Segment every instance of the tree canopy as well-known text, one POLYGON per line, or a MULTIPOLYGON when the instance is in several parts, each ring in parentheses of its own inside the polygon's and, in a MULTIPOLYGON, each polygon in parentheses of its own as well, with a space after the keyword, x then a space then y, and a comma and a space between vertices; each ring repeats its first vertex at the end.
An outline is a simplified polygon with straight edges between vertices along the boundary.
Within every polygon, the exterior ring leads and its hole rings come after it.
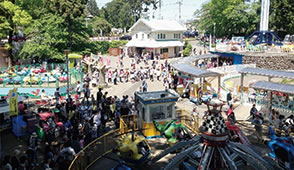
POLYGON ((143 12, 146 12, 152 8, 152 9, 156 9, 157 7, 157 1, 155 0, 112 0, 112 1, 106 4, 106 6, 99 10, 99 16, 105 19, 112 25, 117 28, 130 28, 141 16, 143 12))
MULTIPOLYGON (((196 10, 194 14, 196 18, 201 20, 193 22, 197 27, 197 28, 209 34, 214 34, 214 22, 215 24, 215 32, 217 37, 221 37, 226 36, 230 37, 234 35, 238 35, 247 36, 255 31, 259 29, 260 15, 260 1, 255 2, 251 3, 247 3, 243 0, 211 0, 204 4, 200 10, 196 10)), ((270 30, 281 32, 286 32, 290 34, 294 34, 294 1, 290 0, 271 0, 270 9, 270 30)))
POLYGON ((260 6, 256 3, 250 4, 246 4, 241 0, 212 0, 202 6, 201 10, 196 11, 194 14, 195 16, 200 18, 200 22, 198 24, 199 28, 209 34, 214 34, 214 30, 215 28, 215 33, 217 37, 229 36, 236 35, 245 35, 249 34, 254 31, 258 22, 258 18, 257 9, 260 6))

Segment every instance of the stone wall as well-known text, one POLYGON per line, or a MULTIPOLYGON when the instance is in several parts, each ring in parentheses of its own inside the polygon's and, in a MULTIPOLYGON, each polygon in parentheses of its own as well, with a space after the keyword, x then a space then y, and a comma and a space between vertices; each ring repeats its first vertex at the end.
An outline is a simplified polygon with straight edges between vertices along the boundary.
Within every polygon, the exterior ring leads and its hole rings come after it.
POLYGON ((242 61, 242 64, 256 64, 256 67, 267 69, 280 70, 294 70, 294 54, 288 54, 278 53, 274 54, 266 53, 263 53, 259 54, 244 54, 242 61))

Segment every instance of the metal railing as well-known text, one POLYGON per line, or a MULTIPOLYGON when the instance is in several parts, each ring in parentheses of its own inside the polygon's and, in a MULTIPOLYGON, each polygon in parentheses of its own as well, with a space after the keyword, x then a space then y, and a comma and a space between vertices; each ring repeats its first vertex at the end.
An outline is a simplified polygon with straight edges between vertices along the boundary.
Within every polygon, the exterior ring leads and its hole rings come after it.
MULTIPOLYGON (((49 68, 54 68, 58 67, 63 68, 64 64, 48 64, 48 69, 46 68, 47 73, 46 71, 42 77, 40 76, 33 76, 33 75, 29 73, 33 67, 31 66, 33 65, 21 65, 15 66, 13 67, 15 71, 13 72, 6 68, 1 68, 2 74, 0 74, 0 87, 33 87, 37 88, 46 87, 51 87, 55 88, 63 86, 65 86, 67 81, 65 76, 60 76, 52 74, 51 73, 52 69, 49 68), (25 66, 29 71, 26 73, 21 73, 21 71, 25 66)), ((69 79, 70 85, 73 85, 77 83, 77 81, 83 82, 83 72, 74 68, 71 68, 69 74, 69 79)))
POLYGON ((123 134, 121 133, 126 133, 132 130, 138 130, 139 128, 139 123, 137 117, 137 115, 124 115, 120 117, 120 133, 123 134))
POLYGON ((199 134, 199 127, 201 119, 198 115, 198 117, 193 117, 188 111, 184 110, 178 110, 176 111, 180 121, 181 121, 181 123, 191 131, 196 134, 199 134))
POLYGON ((116 129, 111 131, 96 139, 89 144, 80 151, 75 157, 71 163, 68 169, 69 170, 82 170, 87 169, 93 165, 98 160, 105 155, 111 152, 112 150, 116 145, 115 141, 114 140, 115 136, 119 134, 120 129, 116 129))
POLYGON ((76 155, 68 169, 69 170, 82 170, 87 169, 93 165, 94 165, 94 163, 105 155, 111 152, 112 150, 116 145, 115 141, 114 140, 117 135, 129 132, 132 130, 138 130, 138 126, 137 115, 125 115, 120 117, 120 128, 115 130, 113 130, 96 139, 89 144, 85 147, 76 155))

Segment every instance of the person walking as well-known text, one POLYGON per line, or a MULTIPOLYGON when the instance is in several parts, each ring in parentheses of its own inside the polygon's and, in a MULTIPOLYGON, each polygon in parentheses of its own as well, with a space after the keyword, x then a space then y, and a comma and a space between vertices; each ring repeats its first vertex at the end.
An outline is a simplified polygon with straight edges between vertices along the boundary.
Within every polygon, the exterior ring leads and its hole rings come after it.
POLYGON ((31 155, 29 157, 29 161, 32 165, 33 163, 33 166, 38 166, 37 147, 38 149, 38 138, 36 132, 33 132, 31 136, 29 137, 28 146, 28 152, 29 154, 27 155, 31 155))
POLYGON ((147 92, 147 84, 145 80, 143 80, 142 85, 143 92, 147 92))
POLYGON ((99 90, 98 90, 96 98, 97 104, 98 105, 101 103, 102 99, 102 94, 103 96, 102 89, 103 88, 99 88, 99 90))
POLYGON ((232 96, 231 91, 229 91, 227 95, 227 99, 226 97, 227 101, 227 105, 230 105, 231 104, 232 96))
POLYGON ((61 96, 59 90, 59 88, 56 88, 56 90, 54 94, 56 100, 56 104, 59 104, 59 100, 61 96))
POLYGON ((254 119, 253 118, 252 124, 253 124, 255 128, 255 132, 257 139, 257 143, 262 143, 263 139, 262 138, 262 129, 263 119, 261 114, 259 113, 257 114, 256 115, 254 119))
POLYGON ((256 106, 254 103, 250 111, 250 118, 251 116, 253 120, 254 119, 258 112, 256 108, 256 106))
POLYGON ((97 126, 97 137, 99 137, 101 124, 101 110, 99 107, 98 112, 97 110, 93 119, 93 123, 97 126))

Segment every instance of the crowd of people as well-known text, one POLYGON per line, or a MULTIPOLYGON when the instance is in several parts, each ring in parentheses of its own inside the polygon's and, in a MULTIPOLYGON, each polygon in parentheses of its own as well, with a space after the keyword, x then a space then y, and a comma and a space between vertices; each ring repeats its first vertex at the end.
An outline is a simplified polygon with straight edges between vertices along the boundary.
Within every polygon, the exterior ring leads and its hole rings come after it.
MULTIPOLYGON (((100 87, 96 95, 92 93, 90 81, 84 81, 84 83, 78 82, 74 90, 76 94, 72 95, 68 98, 61 96, 58 87, 53 98, 48 97, 43 89, 41 95, 41 100, 49 100, 55 109, 39 108, 37 112, 25 110, 24 120, 30 125, 29 138, 27 143, 27 150, 24 155, 20 154, 16 155, 6 155, 4 163, 6 169, 34 169, 37 167, 41 167, 45 169, 63 169, 68 168, 75 155, 91 142, 100 136, 110 128, 107 126, 108 122, 112 122, 117 129, 120 123, 119 118, 123 115, 136 115, 137 113, 133 97, 125 95, 120 98, 117 96, 109 96, 107 91, 103 91, 100 87), (51 112, 52 116, 43 120, 38 116, 45 112, 51 112)), ((146 92, 148 88, 147 79, 154 81, 162 81, 166 88, 176 88, 179 79, 176 73, 173 71, 168 63, 161 64, 153 60, 151 66, 144 68, 140 67, 136 69, 135 62, 130 63, 133 69, 122 69, 108 70, 106 77, 109 83, 113 83, 115 85, 119 83, 124 83, 130 81, 134 82, 143 80, 140 90, 146 92)))

